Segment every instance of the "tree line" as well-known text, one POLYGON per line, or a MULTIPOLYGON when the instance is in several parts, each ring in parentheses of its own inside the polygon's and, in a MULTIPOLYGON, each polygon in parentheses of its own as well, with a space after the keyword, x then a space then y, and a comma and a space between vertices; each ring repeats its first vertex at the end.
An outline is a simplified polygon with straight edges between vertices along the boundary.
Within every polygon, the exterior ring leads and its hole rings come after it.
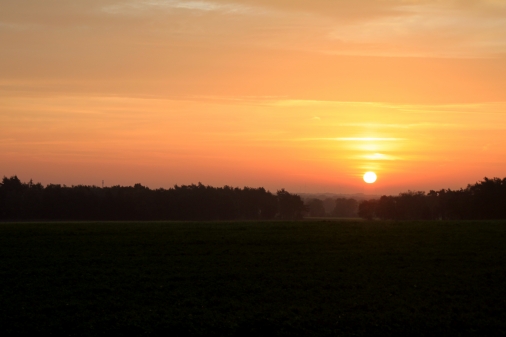
POLYGON ((366 219, 378 218, 384 220, 461 220, 506 219, 506 179, 495 178, 491 179, 485 177, 483 181, 478 182, 463 189, 456 190, 444 189, 437 191, 432 190, 428 193, 417 191, 410 191, 394 196, 383 196, 378 200, 368 200, 360 203, 358 211, 359 216, 366 219))
POLYGON ((167 189, 151 189, 141 185, 104 187, 79 185, 71 186, 50 184, 44 187, 41 183, 22 183, 16 175, 10 178, 4 177, 0 185, 0 220, 166 220, 260 220, 277 219, 294 220, 302 218, 305 207, 300 196, 288 192, 283 189, 274 194, 262 188, 252 188, 214 187, 197 184, 177 186, 167 189))
POLYGON ((301 219, 304 215, 312 217, 361 217, 366 219, 399 220, 443 220, 506 219, 506 178, 488 178, 459 190, 443 189, 427 193, 420 191, 410 191, 394 196, 383 196, 378 199, 359 201, 349 198, 338 198, 334 200, 309 199, 305 204, 299 195, 291 194, 283 189, 274 194, 262 188, 235 188, 227 186, 218 188, 199 184, 177 186, 167 189, 157 189, 153 190, 139 184, 133 186, 117 186, 101 188, 96 186, 70 186, 50 184, 45 187, 39 183, 22 183, 16 175, 10 178, 4 177, 0 185, 0 221, 13 220, 264 220, 277 219, 292 220, 301 219), (331 212, 326 210, 331 203, 331 212))
POLYGON ((359 202, 352 198, 327 198, 323 200, 315 198, 306 201, 306 214, 310 217, 331 217, 350 218, 357 217, 358 215, 359 202), (330 208, 330 212, 326 210, 330 208))

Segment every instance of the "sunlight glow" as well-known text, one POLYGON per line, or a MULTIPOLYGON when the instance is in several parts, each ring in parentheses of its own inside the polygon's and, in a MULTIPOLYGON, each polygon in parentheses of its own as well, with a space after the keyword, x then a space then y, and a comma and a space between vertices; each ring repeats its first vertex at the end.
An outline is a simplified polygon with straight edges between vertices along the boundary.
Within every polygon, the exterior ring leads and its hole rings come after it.
POLYGON ((373 172, 366 172, 363 177, 364 181, 369 184, 370 184, 374 183, 377 179, 377 177, 375 173, 373 172))
POLYGON ((379 153, 373 153, 375 154, 370 154, 364 155, 364 159, 365 158, 369 160, 394 160, 396 159, 392 156, 387 155, 379 153))
POLYGON ((506 159, 506 0, 408 0, 364 1, 212 0, 56 0, 52 1, 3 1, 0 19, 0 177, 17 175, 21 180, 72 185, 91 184, 131 185, 138 183, 154 188, 201 182, 211 186, 263 187, 270 191, 354 193, 358 191, 397 194, 406 190, 458 189, 485 177, 503 177, 506 159), (373 172, 381 177, 374 185, 366 185, 362 179, 365 172, 373 172))

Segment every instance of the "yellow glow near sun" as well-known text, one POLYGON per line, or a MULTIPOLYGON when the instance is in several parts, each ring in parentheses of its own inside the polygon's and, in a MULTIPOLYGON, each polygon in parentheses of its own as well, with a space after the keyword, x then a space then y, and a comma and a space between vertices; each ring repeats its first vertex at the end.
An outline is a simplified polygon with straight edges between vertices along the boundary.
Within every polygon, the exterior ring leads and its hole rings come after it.
POLYGON ((366 172, 363 177, 364 181, 369 184, 370 184, 374 183, 377 179, 377 177, 375 173, 373 172, 366 172))

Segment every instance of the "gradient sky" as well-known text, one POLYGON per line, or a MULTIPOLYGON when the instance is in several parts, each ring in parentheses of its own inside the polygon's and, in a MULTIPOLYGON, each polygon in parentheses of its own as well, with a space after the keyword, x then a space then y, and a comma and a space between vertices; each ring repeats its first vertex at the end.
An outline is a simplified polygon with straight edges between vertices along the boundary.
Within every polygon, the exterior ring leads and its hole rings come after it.
POLYGON ((0 176, 18 175, 21 180, 63 184, 128 185, 139 183, 154 188, 201 182, 212 186, 263 186, 272 191, 283 187, 292 192, 383 193, 462 187, 486 177, 506 177, 506 1, 502 0, 223 0, 201 1, 171 0, 0 0, 0 176), (368 169, 377 172, 378 182, 368 187, 360 178, 368 169))

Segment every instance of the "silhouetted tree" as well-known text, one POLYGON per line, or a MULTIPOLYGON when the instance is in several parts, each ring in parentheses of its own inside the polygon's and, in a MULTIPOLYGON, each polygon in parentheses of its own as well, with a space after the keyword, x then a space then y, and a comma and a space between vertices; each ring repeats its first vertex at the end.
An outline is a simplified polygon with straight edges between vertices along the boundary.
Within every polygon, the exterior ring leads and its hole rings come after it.
POLYGON ((376 213, 379 218, 383 220, 391 219, 395 219, 398 218, 397 202, 397 198, 392 196, 383 196, 378 200, 377 204, 377 208, 376 213))
POLYGON ((473 185, 469 185, 464 189, 456 190, 444 189, 437 191, 431 190, 427 195, 423 192, 417 192, 409 191, 398 196, 382 196, 379 200, 376 209, 376 215, 381 219, 408 220, 459 219, 506 219, 506 178, 502 179, 496 178, 490 179, 485 177, 484 180, 473 185))
POLYGON ((323 201, 323 206, 327 215, 332 215, 333 211, 335 207, 335 199, 331 198, 325 198, 323 201))
POLYGON ((0 211, 2 215, 6 218, 10 218, 15 217, 19 215, 24 214, 25 209, 24 208, 25 204, 24 195, 24 191, 29 187, 25 184, 22 184, 16 175, 10 178, 4 177, 0 186, 1 193, 0 194, 0 211))
POLYGON ((357 200, 349 198, 350 199, 344 198, 337 198, 334 203, 335 205, 333 210, 332 215, 336 217, 356 217, 358 214, 358 208, 359 204, 358 204, 357 200))
POLYGON ((319 199, 311 199, 305 206, 307 210, 310 217, 324 217, 327 215, 326 214, 323 201, 319 199))
POLYGON ((102 188, 94 186, 70 186, 50 184, 44 187, 31 181, 25 185, 16 177, 8 178, 4 177, 0 185, 0 220, 24 220, 28 219, 41 220, 196 220, 273 219, 277 214, 282 218, 300 218, 302 201, 299 196, 293 195, 285 191, 279 195, 274 195, 263 188, 234 188, 227 186, 219 188, 197 184, 178 186, 168 189, 160 189, 152 190, 140 184, 125 187, 117 186, 102 188))
POLYGON ((358 211, 358 215, 363 218, 369 220, 371 220, 376 217, 377 209, 377 204, 378 204, 377 200, 363 200, 359 205, 358 211))
POLYGON ((283 189, 277 191, 278 205, 278 215, 280 219, 289 220, 294 220, 301 219, 305 210, 304 204, 301 198, 297 195, 292 195, 283 189))
POLYGON ((467 215, 476 219, 502 219, 506 218, 506 178, 502 179, 498 178, 488 179, 486 176, 483 181, 479 182, 474 185, 468 185, 466 190, 469 195, 469 199, 468 202, 473 206, 472 213, 467 215))
MULTIPOLYGON (((262 188, 234 188, 227 186, 218 188, 197 184, 178 186, 168 189, 160 189, 152 190, 140 184, 125 187, 117 186, 102 188, 82 185, 70 186, 50 184, 44 187, 39 183, 22 183, 17 176, 3 177, 0 186, 0 220, 201 220, 270 219, 277 218, 289 220, 300 219, 306 210, 312 216, 325 216, 325 201, 311 200, 306 209, 300 196, 289 193, 283 189, 274 195, 262 188)), ((399 220, 464 219, 506 219, 506 178, 485 179, 460 190, 442 189, 438 191, 433 190, 426 194, 420 191, 410 191, 394 196, 383 196, 378 200, 363 201, 358 206, 358 216, 369 219, 375 218, 399 220)), ((339 198, 335 202, 333 216, 354 216, 353 210, 357 209, 356 200, 339 198)))

